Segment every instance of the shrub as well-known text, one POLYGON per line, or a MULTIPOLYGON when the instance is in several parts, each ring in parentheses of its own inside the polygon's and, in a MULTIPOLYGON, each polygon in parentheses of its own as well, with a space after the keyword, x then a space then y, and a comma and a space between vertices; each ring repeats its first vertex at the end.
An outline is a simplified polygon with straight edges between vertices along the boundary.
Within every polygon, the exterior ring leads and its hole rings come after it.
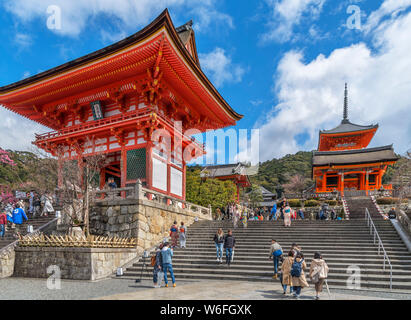
POLYGON ((377 204, 385 205, 394 204, 398 201, 398 199, 390 197, 381 197, 383 198, 379 198, 375 201, 377 201, 377 204))
POLYGON ((320 205, 320 202, 316 200, 306 200, 304 204, 305 207, 316 207, 320 205))
POLYGON ((292 207, 301 207, 301 201, 298 199, 290 199, 289 201, 288 199, 289 206, 292 207))
POLYGON ((330 206, 335 206, 339 203, 338 202, 337 200, 326 200, 325 203, 326 203, 330 206))

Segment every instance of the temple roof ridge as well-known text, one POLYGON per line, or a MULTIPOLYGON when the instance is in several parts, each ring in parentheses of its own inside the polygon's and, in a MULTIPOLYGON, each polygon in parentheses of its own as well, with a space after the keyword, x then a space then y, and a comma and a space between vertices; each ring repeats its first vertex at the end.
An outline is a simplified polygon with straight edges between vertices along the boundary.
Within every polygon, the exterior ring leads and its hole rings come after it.
POLYGON ((365 125, 360 125, 352 123, 348 118, 348 86, 345 82, 344 99, 343 114, 343 118, 340 124, 336 127, 332 129, 328 130, 320 130, 320 134, 332 134, 350 132, 362 131, 372 129, 378 128, 379 124, 365 125))

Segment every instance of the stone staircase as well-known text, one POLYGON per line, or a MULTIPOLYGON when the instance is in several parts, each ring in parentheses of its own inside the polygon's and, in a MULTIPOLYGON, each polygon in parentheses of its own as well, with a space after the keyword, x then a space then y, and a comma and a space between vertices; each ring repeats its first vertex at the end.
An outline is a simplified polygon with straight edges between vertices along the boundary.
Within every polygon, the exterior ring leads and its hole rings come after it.
MULTIPOLYGON (((291 228, 284 228, 282 221, 250 221, 247 228, 237 227, 233 233, 236 239, 236 245, 234 261, 230 268, 216 262, 216 256, 213 236, 218 228, 222 227, 225 233, 233 224, 229 221, 198 221, 188 228, 187 249, 176 248, 174 252, 173 265, 177 281, 181 279, 206 280, 236 280, 262 282, 276 282, 272 279, 273 271, 273 262, 268 259, 270 246, 272 237, 282 245, 285 254, 293 242, 298 243, 302 248, 308 267, 315 251, 320 251, 330 267, 328 282, 331 287, 346 287, 348 277, 347 268, 354 265, 361 267, 361 289, 378 289, 389 290, 389 268, 383 270, 383 257, 378 255, 378 250, 371 237, 365 221, 360 219, 340 221, 315 221, 303 220, 293 221, 291 228)), ((390 222, 382 219, 374 220, 379 230, 385 248, 393 266, 393 290, 398 290, 411 292, 411 255, 401 240, 390 222)), ((127 269, 124 274, 124 278, 139 278, 142 266, 141 260, 127 269)), ((150 274, 144 272, 143 279, 152 279, 152 268, 149 267, 150 274)))
MULTIPOLYGON (((55 217, 54 213, 53 215, 49 215, 46 217, 38 217, 32 218, 29 216, 29 220, 24 222, 19 228, 21 235, 26 235, 27 233, 27 229, 28 225, 33 225, 33 229, 34 231, 46 224, 55 218, 55 217)), ((0 237, 0 250, 6 246, 17 240, 17 238, 13 235, 15 234, 15 230, 11 228, 11 224, 8 224, 8 229, 5 234, 5 237, 3 238, 0 237)))
POLYGON ((347 204, 350 214, 350 218, 351 220, 358 219, 362 220, 365 216, 365 208, 368 208, 368 210, 373 220, 382 220, 382 215, 378 212, 377 208, 370 197, 345 197, 345 200, 347 204))

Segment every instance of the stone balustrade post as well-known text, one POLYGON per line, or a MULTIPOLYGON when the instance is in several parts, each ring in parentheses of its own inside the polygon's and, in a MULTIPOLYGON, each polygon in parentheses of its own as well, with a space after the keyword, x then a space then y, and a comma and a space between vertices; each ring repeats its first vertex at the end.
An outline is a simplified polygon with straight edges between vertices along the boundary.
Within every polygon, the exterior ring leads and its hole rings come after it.
POLYGON ((140 200, 142 200, 144 196, 143 193, 141 180, 139 178, 135 186, 135 191, 134 189, 135 194, 134 195, 135 199, 140 200))
POLYGON ((208 208, 209 213, 211 220, 212 218, 212 208, 210 204, 209 203, 208 208))

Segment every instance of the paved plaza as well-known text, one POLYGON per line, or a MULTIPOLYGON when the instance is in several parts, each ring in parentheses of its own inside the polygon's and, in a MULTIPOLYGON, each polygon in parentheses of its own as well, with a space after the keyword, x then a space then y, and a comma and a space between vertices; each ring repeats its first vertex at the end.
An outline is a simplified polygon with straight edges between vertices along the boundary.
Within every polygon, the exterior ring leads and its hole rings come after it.
MULTIPOLYGON (((81 281, 61 281, 61 290, 48 290, 46 279, 5 278, 0 280, 0 286, 8 289, 0 291, 0 300, 84 300, 93 299, 116 300, 241 300, 295 300, 290 295, 284 297, 279 283, 264 283, 241 281, 177 281, 177 288, 153 288, 151 281, 145 281, 138 283, 131 279, 108 279, 95 282, 81 281)), ((326 291, 320 296, 324 300, 400 300, 411 300, 411 293, 392 292, 333 289, 331 287, 331 298, 326 291)), ((313 300, 315 290, 311 287, 303 290, 301 300, 313 300)))

